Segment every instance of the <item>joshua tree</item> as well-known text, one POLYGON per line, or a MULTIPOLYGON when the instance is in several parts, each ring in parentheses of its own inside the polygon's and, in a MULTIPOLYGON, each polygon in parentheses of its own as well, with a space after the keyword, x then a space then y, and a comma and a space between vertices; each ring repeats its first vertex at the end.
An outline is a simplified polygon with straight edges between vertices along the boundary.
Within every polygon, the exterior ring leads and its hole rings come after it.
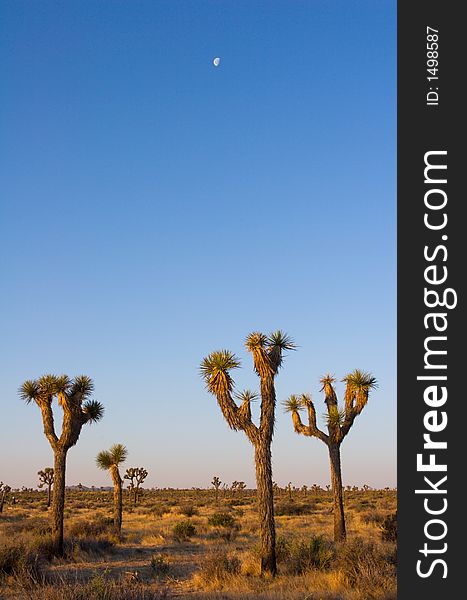
POLYGON ((140 492, 140 487, 146 478, 148 474, 147 470, 141 467, 137 468, 128 468, 125 473, 124 478, 130 481, 129 486, 130 498, 132 494, 135 506, 140 492))
POLYGON ((291 412, 294 428, 297 433, 318 438, 327 445, 330 459, 332 489, 334 501, 333 505, 334 523, 334 537, 335 541, 345 540, 346 536, 341 468, 340 445, 352 426, 356 417, 361 413, 368 400, 370 390, 376 387, 376 380, 371 374, 355 370, 343 379, 346 385, 343 411, 338 408, 337 396, 333 386, 335 379, 328 374, 321 379, 322 386, 321 391, 325 392, 326 416, 328 435, 317 427, 315 408, 310 395, 304 394, 300 397, 293 395, 283 403, 287 412, 291 412), (306 408, 308 413, 308 426, 302 423, 299 412, 302 408, 306 408))
POLYGON ((258 332, 251 333, 246 339, 246 348, 253 356, 254 368, 260 380, 260 390, 261 400, 259 426, 253 422, 251 412, 251 403, 258 395, 248 390, 235 395, 240 402, 239 407, 232 397, 234 386, 230 371, 240 366, 240 362, 234 354, 226 350, 213 352, 201 362, 201 373, 206 382, 208 391, 214 395, 229 426, 234 430, 243 430, 254 448, 255 456, 257 491, 257 501, 260 525, 261 543, 261 573, 276 575, 275 533, 271 453, 271 444, 274 430, 276 398, 274 380, 283 361, 283 350, 294 350, 294 344, 284 333, 278 331, 268 336, 258 332))
POLYGON ((117 534, 120 535, 122 523, 122 487, 123 481, 120 475, 119 468, 120 464, 126 460, 127 456, 127 448, 121 444, 115 444, 108 450, 100 451, 96 458, 96 463, 99 468, 110 471, 114 487, 114 526, 117 534))
POLYGON ((240 480, 237 484, 236 489, 238 490, 239 494, 240 496, 242 491, 243 492, 246 488, 247 487, 245 482, 241 481, 240 480))
POLYGON ((218 497, 219 489, 222 483, 218 476, 214 476, 212 481, 211 484, 215 489, 215 496, 216 504, 218 501, 218 497))
POLYGON ((54 552, 59 555, 63 555, 63 529, 65 494, 65 481, 66 459, 68 450, 77 443, 83 424, 99 421, 103 417, 104 407, 98 402, 90 399, 94 386, 91 378, 83 375, 71 379, 67 376, 46 375, 36 380, 29 380, 23 383, 19 392, 22 399, 29 403, 34 401, 41 410, 44 432, 54 452, 54 482, 52 504, 52 533, 54 552), (62 431, 59 438, 55 430, 52 402, 55 397, 63 411, 62 431))
POLYGON ((38 487, 41 488, 47 485, 47 493, 48 491, 47 500, 47 507, 50 507, 51 499, 51 489, 54 482, 54 469, 51 467, 47 467, 43 470, 38 471, 39 481, 38 487))
POLYGON ((8 494, 11 490, 11 487, 7 485, 2 482, 0 482, 0 513, 4 512, 3 511, 4 504, 6 500, 8 494))

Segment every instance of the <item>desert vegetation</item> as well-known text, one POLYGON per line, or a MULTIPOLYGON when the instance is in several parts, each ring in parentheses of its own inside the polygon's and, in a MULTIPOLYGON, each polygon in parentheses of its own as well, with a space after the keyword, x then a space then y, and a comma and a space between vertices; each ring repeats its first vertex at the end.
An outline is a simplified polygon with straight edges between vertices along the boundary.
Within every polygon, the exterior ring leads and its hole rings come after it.
POLYGON ((123 444, 116 444, 96 454, 95 467, 109 472, 113 488, 87 488, 81 485, 65 488, 66 452, 79 441, 83 424, 97 422, 103 417, 103 406, 91 398, 94 388, 91 378, 48 375, 23 383, 19 396, 28 403, 34 401, 41 411, 44 432, 53 451, 54 465, 38 471, 38 489, 14 489, 0 482, 0 599, 131 600, 178 598, 288 600, 390 600, 396 598, 397 503, 395 490, 343 484, 340 456, 341 445, 377 384, 373 376, 357 369, 345 376, 344 406, 340 410, 332 376, 327 374, 321 381, 325 398, 327 434, 318 427, 315 408, 310 395, 292 395, 283 403, 297 433, 318 438, 329 447, 331 485, 280 483, 274 481, 271 450, 276 414, 276 381, 286 352, 297 349, 290 337, 279 330, 268 335, 253 331, 244 342, 259 380, 259 392, 236 390, 231 372, 241 366, 237 355, 227 350, 214 351, 201 361, 200 370, 208 391, 214 396, 230 429, 244 432, 254 451, 256 487, 250 490, 242 480, 225 483, 218 474, 203 489, 143 488, 148 472, 144 467, 128 467, 122 477, 120 470, 129 453, 123 444), (52 404, 55 398, 63 412, 61 433, 56 433, 52 404), (259 423, 252 417, 251 402, 259 401, 259 423), (308 410, 308 425, 301 421, 300 410, 308 410), (128 495, 123 494, 124 481, 128 481, 128 495))
POLYGON ((395 599, 396 490, 353 490, 344 492, 347 526, 347 542, 335 542, 333 532, 333 491, 319 488, 304 497, 300 489, 292 489, 292 501, 288 496, 287 485, 279 486, 274 493, 277 573, 274 578, 261 576, 259 533, 256 490, 246 488, 238 500, 230 495, 215 498, 214 490, 207 484, 205 489, 147 489, 135 507, 132 498, 124 495, 121 537, 115 534, 114 523, 113 491, 104 489, 87 490, 67 489, 64 529, 64 554, 55 558, 50 525, 42 491, 14 491, 16 504, 7 501, 0 522, 0 597, 10 600, 40 598, 45 600, 72 599, 147 599, 176 598, 298 600, 309 597, 330 600, 395 599))

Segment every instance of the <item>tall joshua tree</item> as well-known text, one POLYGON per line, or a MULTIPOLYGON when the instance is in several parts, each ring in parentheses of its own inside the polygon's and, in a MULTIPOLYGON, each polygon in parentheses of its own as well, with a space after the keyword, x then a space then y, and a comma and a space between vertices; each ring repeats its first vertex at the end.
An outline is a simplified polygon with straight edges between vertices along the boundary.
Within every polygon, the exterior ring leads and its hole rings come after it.
POLYGON ((47 507, 50 507, 51 499, 51 490, 54 480, 54 469, 51 467, 47 467, 43 470, 38 471, 39 481, 38 487, 41 488, 47 485, 47 507))
POLYGON ((28 380, 23 383, 19 391, 21 398, 28 403, 34 401, 41 410, 44 432, 52 448, 54 455, 54 482, 52 504, 52 533, 54 552, 59 555, 63 555, 63 531, 65 492, 65 476, 67 451, 78 442, 83 424, 100 421, 104 413, 104 407, 99 402, 89 399, 95 387, 91 378, 84 375, 71 379, 66 375, 57 376, 53 375, 46 375, 36 380, 28 380), (59 437, 55 431, 54 418, 52 403, 55 397, 63 412, 62 430, 59 437))
POLYGON ((252 332, 246 339, 246 348, 253 355, 254 368, 260 380, 260 391, 261 401, 259 425, 253 423, 250 404, 258 395, 248 390, 234 395, 240 402, 239 406, 233 399, 234 383, 229 371, 240 366, 240 362, 234 354, 227 350, 214 351, 201 362, 201 373, 205 380, 208 391, 214 395, 229 426, 234 430, 243 430, 254 448, 257 489, 257 501, 260 525, 261 545, 261 573, 276 575, 275 533, 271 453, 271 444, 274 430, 276 398, 274 380, 282 364, 284 351, 296 348, 290 338, 280 330, 267 336, 259 332, 252 332))
POLYGON ((130 481, 129 486, 130 497, 133 496, 134 505, 136 505, 140 492, 140 487, 146 478, 148 474, 147 470, 141 467, 136 468, 134 467, 132 468, 128 468, 125 473, 124 478, 130 481))
POLYGON ((315 408, 310 395, 304 393, 299 397, 295 395, 290 396, 284 403, 286 411, 291 413, 295 432, 303 435, 316 437, 326 444, 329 452, 333 498, 334 536, 335 541, 343 541, 346 537, 345 518, 344 514, 340 448, 342 442, 352 426, 356 417, 361 413, 368 400, 370 390, 376 387, 376 379, 370 374, 357 369, 342 379, 346 384, 343 410, 339 409, 337 396, 333 386, 335 379, 328 374, 320 380, 322 384, 321 390, 325 395, 327 430, 327 434, 319 429, 317 425, 315 408), (308 426, 302 423, 299 411, 304 408, 308 411, 308 426))
POLYGON ((98 467, 104 470, 108 470, 111 475, 114 487, 114 526, 117 534, 120 535, 122 523, 122 487, 123 481, 120 475, 119 468, 120 464, 126 460, 128 454, 126 447, 121 444, 115 444, 108 450, 100 451, 96 458, 96 462, 98 467))

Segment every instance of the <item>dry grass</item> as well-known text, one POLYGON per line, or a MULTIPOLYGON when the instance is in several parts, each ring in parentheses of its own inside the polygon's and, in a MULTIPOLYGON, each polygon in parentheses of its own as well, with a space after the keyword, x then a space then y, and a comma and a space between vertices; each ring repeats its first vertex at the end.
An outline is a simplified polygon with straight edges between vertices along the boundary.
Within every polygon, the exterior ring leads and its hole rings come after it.
POLYGON ((110 492, 68 492, 65 525, 66 553, 63 559, 52 559, 48 513, 44 506, 44 492, 16 493, 16 505, 8 505, 0 518, 0 598, 7 600, 40 598, 46 600, 152 600, 166 598, 200 598, 208 600, 390 600, 396 598, 395 555, 395 530, 396 494, 392 491, 345 492, 345 500, 348 530, 348 543, 336 545, 332 542, 332 501, 329 493, 277 497, 277 538, 278 576, 273 579, 261 578, 259 572, 258 531, 254 492, 246 490, 240 495, 224 494, 216 501, 212 490, 161 490, 145 493, 136 508, 125 499, 122 540, 113 537, 111 526, 112 497, 110 492))

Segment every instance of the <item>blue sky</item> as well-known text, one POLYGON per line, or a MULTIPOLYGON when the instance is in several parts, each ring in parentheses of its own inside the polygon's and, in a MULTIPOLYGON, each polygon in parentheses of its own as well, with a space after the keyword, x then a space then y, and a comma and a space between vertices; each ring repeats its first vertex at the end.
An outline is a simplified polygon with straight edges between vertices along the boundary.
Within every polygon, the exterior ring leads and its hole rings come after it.
MULTIPOLYGON (((380 384, 342 446, 344 484, 391 486, 396 484, 396 247, 395 243, 396 3, 387 1, 119 1, 34 2, 17 0, 2 2, 0 57, 3 79, 0 118, 2 320, 1 331, 2 409, 9 417, 0 437, 1 479, 13 486, 35 485, 37 470, 53 463, 51 450, 43 434, 39 409, 20 402, 16 391, 23 381, 48 372, 91 375, 107 414, 101 423, 83 429, 78 445, 69 452, 67 484, 108 485, 106 474, 95 469, 94 456, 117 441, 129 447, 128 466, 146 466, 149 486, 208 486, 212 476, 254 484, 252 450, 242 432, 230 432, 213 397, 208 395, 197 370, 201 359, 213 349, 228 348, 240 355, 244 367, 234 374, 239 388, 258 386, 242 341, 250 331, 284 329, 296 340, 299 350, 289 355, 277 380, 278 401, 303 390, 313 394, 319 415, 324 411, 318 379, 328 371, 340 378, 356 367, 373 372, 380 384), (219 67, 212 66, 214 56, 222 58, 219 67)), ((279 404, 273 453, 275 481, 298 484, 329 483, 328 450, 320 441, 297 436, 279 404)))

